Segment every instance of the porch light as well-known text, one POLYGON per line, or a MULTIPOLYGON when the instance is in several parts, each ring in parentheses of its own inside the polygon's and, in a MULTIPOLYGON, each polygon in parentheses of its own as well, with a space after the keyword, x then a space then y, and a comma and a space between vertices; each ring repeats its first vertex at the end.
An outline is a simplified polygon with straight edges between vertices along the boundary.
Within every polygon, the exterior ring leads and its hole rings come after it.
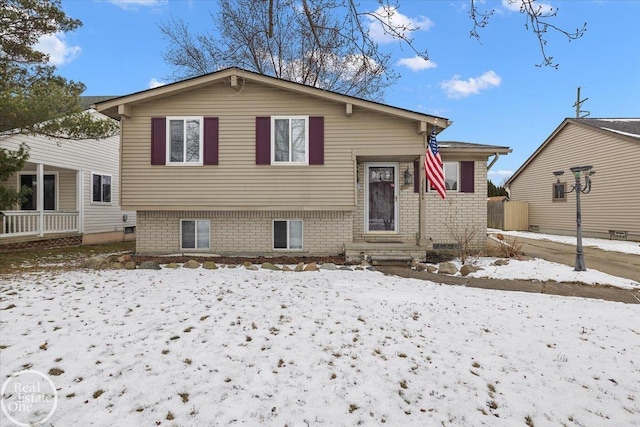
MULTIPOLYGON (((573 174, 575 179, 575 183, 566 194, 576 191, 576 238, 577 236, 576 252, 575 271, 586 271, 586 267, 584 259, 582 242, 581 213, 580 194, 587 194, 591 191, 592 177, 595 173, 591 166, 577 166, 569 168, 573 174), (581 181, 582 177, 584 177, 584 186, 581 181)), ((565 171, 555 171, 553 173, 559 183, 559 177, 563 175, 565 171)))
POLYGON ((409 167, 408 166, 404 172, 404 183, 407 184, 412 184, 413 182, 413 176, 409 169, 409 167))

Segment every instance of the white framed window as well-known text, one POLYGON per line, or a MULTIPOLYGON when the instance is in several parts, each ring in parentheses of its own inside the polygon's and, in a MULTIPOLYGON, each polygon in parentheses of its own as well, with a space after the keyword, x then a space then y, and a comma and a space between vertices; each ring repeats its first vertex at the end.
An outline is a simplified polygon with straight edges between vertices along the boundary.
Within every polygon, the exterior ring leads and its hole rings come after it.
MULTIPOLYGON (((459 192, 460 172, 460 166, 459 162, 443 162, 444 175, 445 181, 445 187, 448 192, 459 192)), ((436 191, 433 186, 429 185, 429 191, 436 191)))
POLYGON ((271 116, 271 154, 272 164, 279 165, 285 165, 289 164, 298 165, 309 165, 309 116, 271 116))
POLYGON ((112 179, 112 175, 100 174, 92 173, 92 203, 100 203, 111 204, 112 179))
POLYGON ((276 250, 280 249, 289 250, 302 250, 303 246, 303 220, 273 220, 273 249, 276 250))
POLYGON ((167 117, 166 124, 167 122, 167 165, 203 165, 203 117, 167 117))
POLYGON ((199 220, 184 219, 180 221, 180 247, 184 250, 191 250, 210 249, 210 220, 205 220, 197 219, 199 220))

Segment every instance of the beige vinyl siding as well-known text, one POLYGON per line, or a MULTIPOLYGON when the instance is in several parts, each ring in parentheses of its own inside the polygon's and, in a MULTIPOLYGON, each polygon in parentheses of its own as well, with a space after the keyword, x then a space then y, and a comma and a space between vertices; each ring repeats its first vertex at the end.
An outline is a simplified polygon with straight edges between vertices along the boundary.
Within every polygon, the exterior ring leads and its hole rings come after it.
POLYGON ((417 132, 417 122, 354 108, 351 118, 345 115, 345 105, 247 81, 239 91, 231 88, 228 83, 219 83, 203 88, 132 107, 132 117, 122 119, 123 142, 122 165, 123 188, 122 204, 126 209, 149 210, 238 210, 251 209, 270 210, 285 209, 324 210, 328 209, 353 210, 355 201, 354 192, 355 173, 352 150, 357 150, 359 155, 364 151, 374 149, 386 149, 391 154, 400 150, 413 150, 418 155, 423 151, 424 137, 417 132), (255 117, 275 115, 304 115, 324 117, 324 165, 294 166, 255 165, 255 117), (219 166, 150 166, 150 118, 172 116, 210 116, 219 118, 219 166))
MULTIPOLYGON (((58 201, 57 210, 70 211, 78 211, 77 190, 77 174, 81 172, 83 177, 84 233, 96 233, 122 231, 125 226, 136 226, 136 211, 122 211, 119 202, 119 167, 120 145, 119 135, 100 140, 59 141, 39 136, 14 135, 0 139, 0 147, 15 150, 24 142, 29 146, 29 161, 23 170, 36 173, 36 164, 42 163, 45 174, 52 172, 58 172, 58 201), (112 205, 100 206, 92 204, 91 185, 91 172, 112 175, 112 205), (122 214, 127 214, 128 218, 126 224, 122 219, 122 214)), ((7 184, 15 186, 18 178, 11 177, 7 184)))
POLYGON ((566 174, 559 179, 567 184, 567 189, 576 182, 568 168, 575 166, 592 165, 595 171, 591 193, 581 195, 582 215, 582 226, 585 236, 609 237, 609 230, 627 231, 635 240, 640 240, 640 191, 635 184, 640 163, 640 143, 627 138, 572 123, 568 123, 538 154, 521 172, 510 185, 512 199, 529 202, 529 224, 539 226, 541 231, 575 236, 576 220, 576 192, 567 195, 567 201, 552 201, 552 185, 556 179, 551 172, 558 170, 564 170, 566 174))

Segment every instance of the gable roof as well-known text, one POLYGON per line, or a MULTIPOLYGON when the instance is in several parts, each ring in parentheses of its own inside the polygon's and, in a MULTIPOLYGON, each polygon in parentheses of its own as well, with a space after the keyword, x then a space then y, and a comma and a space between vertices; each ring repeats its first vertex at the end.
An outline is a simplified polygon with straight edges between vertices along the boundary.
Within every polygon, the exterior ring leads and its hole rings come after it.
POLYGON ((560 131, 570 124, 576 125, 619 138, 636 142, 640 144, 640 118, 566 118, 554 131, 534 152, 518 169, 505 183, 505 187, 509 187, 511 183, 533 160, 555 137, 560 131))
MULTIPOLYGON (((183 91, 191 90, 218 82, 228 80, 231 85, 239 84, 238 79, 244 79, 287 90, 341 103, 347 104, 382 113, 430 124, 437 127, 437 133, 449 126, 452 122, 446 118, 426 114, 388 105, 374 101, 370 101, 294 82, 260 74, 237 67, 232 67, 226 69, 162 86, 119 97, 109 100, 95 103, 95 109, 115 119, 119 119, 121 114, 125 114, 130 106, 174 95, 183 91)), ((425 125, 423 132, 427 131, 425 125)))
POLYGON ((579 119, 570 119, 574 122, 601 129, 602 130, 611 132, 631 137, 640 140, 640 118, 605 118, 597 119, 581 118, 579 119))

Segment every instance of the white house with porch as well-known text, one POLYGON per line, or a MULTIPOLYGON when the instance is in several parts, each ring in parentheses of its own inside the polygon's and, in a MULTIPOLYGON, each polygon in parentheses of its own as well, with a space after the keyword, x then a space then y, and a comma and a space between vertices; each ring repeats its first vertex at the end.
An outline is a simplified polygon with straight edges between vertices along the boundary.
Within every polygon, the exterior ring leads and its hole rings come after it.
MULTIPOLYGON (((131 240, 135 238, 136 211, 122 211, 119 201, 120 152, 119 135, 99 140, 82 140, 76 141, 52 139, 41 136, 27 136, 20 134, 0 136, 0 148, 16 150, 24 143, 29 147, 29 160, 23 169, 1 184, 7 187, 20 188, 25 185, 33 191, 26 201, 10 210, 0 212, 1 225, 0 232, 0 249, 19 243, 50 240, 63 240, 75 243, 90 244, 113 241, 131 240)), ((88 111, 96 117, 107 120, 107 117, 93 110, 88 111)))

